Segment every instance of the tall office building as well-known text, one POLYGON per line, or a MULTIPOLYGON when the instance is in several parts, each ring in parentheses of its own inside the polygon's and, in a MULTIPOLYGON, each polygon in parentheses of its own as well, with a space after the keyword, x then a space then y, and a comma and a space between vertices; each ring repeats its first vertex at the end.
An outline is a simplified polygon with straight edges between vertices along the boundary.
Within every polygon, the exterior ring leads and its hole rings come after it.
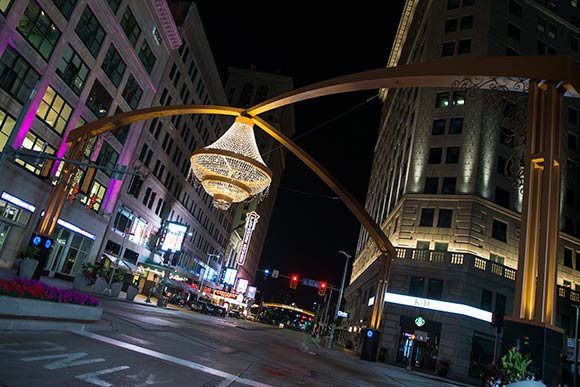
MULTIPOLYGON (((69 1, 0 1, 0 147, 4 147, 12 131, 16 132, 11 146, 64 157, 66 149, 65 139, 70 131, 84 124, 107 116, 151 106, 178 104, 203 104, 226 105, 227 101, 195 5, 158 0, 150 1, 69 1)), ((220 117, 204 115, 180 115, 138 122, 93 138, 84 152, 83 161, 104 167, 94 173, 82 166, 75 180, 79 190, 65 205, 54 234, 55 244, 45 268, 53 275, 74 276, 83 263, 100 259, 102 255, 121 257, 133 265, 141 262, 158 263, 171 259, 187 273, 200 270, 206 261, 206 254, 220 251, 226 246, 232 215, 213 208, 210 197, 195 183, 186 182, 189 169, 189 156, 194 149, 209 144, 226 130, 220 117), (182 251, 174 254, 160 252, 162 237, 171 221, 188 227, 182 251), (123 169, 140 172, 142 176, 124 175, 117 172, 123 169)), ((37 227, 60 171, 60 163, 40 157, 16 156, 4 165, 0 173, 0 266, 10 267, 37 227)), ((218 264, 204 270, 207 276, 217 276, 218 264)))
MULTIPOLYGON (((491 361, 495 332, 490 323, 482 320, 481 311, 512 314, 518 252, 521 206, 521 168, 527 107, 525 94, 462 89, 407 88, 380 91, 384 104, 365 207, 396 247, 381 328, 380 358, 388 362, 434 370, 438 362, 450 364, 450 374, 459 377, 478 377, 491 361)), ((407 0, 388 62, 388 67, 466 56, 550 55, 566 54, 579 61, 578 42, 580 38, 578 1, 480 0, 407 0)), ((580 302, 580 231, 579 116, 580 102, 565 98, 560 238, 558 246, 558 286, 557 323, 569 337, 573 313, 569 301, 580 302)), ((345 333, 339 337, 360 347, 360 329, 369 324, 376 287, 379 253, 366 231, 361 230, 350 284, 346 292, 346 310, 351 313, 342 326, 345 333)))
MULTIPOLYGON (((238 204, 234 210, 229 246, 226 253, 225 267, 230 267, 238 270, 238 279, 246 279, 250 285, 255 285, 255 278, 262 252, 263 247, 285 164, 286 150, 271 137, 255 126, 256 139, 260 153, 267 166, 272 170, 273 178, 266 197, 262 201, 254 200, 250 202, 238 204), (238 258, 243 242, 247 213, 256 212, 259 217, 258 222, 252 234, 243 264, 238 264, 238 258)), ((230 105, 242 108, 246 108, 293 89, 293 79, 289 77, 247 69, 229 68, 229 73, 225 88, 230 105)), ((289 107, 268 112, 263 115, 264 119, 283 132, 287 136, 291 138, 295 131, 293 105, 289 107)))

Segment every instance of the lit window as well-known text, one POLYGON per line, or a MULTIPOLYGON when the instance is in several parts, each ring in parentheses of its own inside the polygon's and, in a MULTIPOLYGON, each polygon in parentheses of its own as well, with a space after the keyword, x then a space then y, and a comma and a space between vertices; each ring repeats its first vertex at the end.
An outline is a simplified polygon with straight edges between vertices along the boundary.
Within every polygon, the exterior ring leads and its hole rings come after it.
POLYGON ((0 0, 0 12, 5 15, 10 7, 13 0, 0 0))
POLYGON ((453 94, 453 98, 452 105, 455 106, 463 106, 465 102, 465 94, 462 92, 454 92, 453 94))
POLYGON ((44 11, 37 5, 35 1, 30 1, 29 4, 19 22, 17 29, 25 38, 40 54, 46 60, 48 60, 53 51, 60 36, 60 32, 44 11))
POLYGON ((81 203, 88 204, 88 202, 93 195, 96 195, 97 199, 93 206, 92 211, 99 212, 102 204, 103 199, 105 195, 107 187, 103 185, 96 180, 95 179, 92 183, 88 196, 86 196, 81 199, 81 203))
POLYGON ((445 93, 437 93, 436 100, 436 108, 441 108, 449 106, 449 93, 447 92, 443 92, 445 93))
MULTIPOLYGON (((31 131, 29 131, 26 136, 22 144, 22 148, 45 153, 53 156, 56 152, 55 148, 51 147, 46 140, 40 138, 31 131)), ((15 161, 18 165, 19 164, 36 175, 41 175, 42 172, 46 170, 48 166, 52 165, 52 160, 42 159, 38 159, 34 161, 28 162, 17 158, 15 161)))
POLYGON ((72 113, 72 107, 49 86, 46 91, 40 104, 36 114, 41 120, 58 133, 62 135, 64 131, 72 113))

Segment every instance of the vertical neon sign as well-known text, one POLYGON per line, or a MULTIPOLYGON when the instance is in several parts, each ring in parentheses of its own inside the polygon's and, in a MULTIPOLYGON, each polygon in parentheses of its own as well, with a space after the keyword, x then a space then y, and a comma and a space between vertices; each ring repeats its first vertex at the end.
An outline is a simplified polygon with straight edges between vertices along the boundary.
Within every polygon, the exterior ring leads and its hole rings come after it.
POLYGON ((254 230, 260 216, 255 212, 253 211, 246 214, 246 219, 245 230, 241 248, 238 257, 237 262, 241 267, 244 263, 246 258, 248 248, 251 238, 253 230, 254 230))

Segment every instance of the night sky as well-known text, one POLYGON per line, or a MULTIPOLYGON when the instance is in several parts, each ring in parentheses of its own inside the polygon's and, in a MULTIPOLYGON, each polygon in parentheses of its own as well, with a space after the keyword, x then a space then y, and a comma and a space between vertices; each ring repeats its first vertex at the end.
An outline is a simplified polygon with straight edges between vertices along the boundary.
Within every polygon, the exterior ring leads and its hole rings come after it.
MULTIPOLYGON (((287 2, 231 2, 201 1, 196 3, 217 67, 225 84, 228 66, 249 68, 293 77, 295 88, 343 75, 385 67, 405 0, 392 0, 387 2, 366 2, 358 9, 351 3, 325 3, 333 8, 316 10, 305 3, 287 2)), ((321 180, 289 152, 261 261, 260 268, 278 269, 283 274, 325 281, 339 288, 346 258, 338 250, 354 255, 361 225, 347 208, 321 180)), ((295 104, 296 126, 295 141, 321 164, 364 205, 382 105, 376 96, 377 89, 309 100, 295 104)), ((311 307, 316 298, 317 289, 298 286, 297 290, 289 289, 289 279, 265 279, 258 273, 257 285, 267 301, 294 302, 305 308, 311 307)))

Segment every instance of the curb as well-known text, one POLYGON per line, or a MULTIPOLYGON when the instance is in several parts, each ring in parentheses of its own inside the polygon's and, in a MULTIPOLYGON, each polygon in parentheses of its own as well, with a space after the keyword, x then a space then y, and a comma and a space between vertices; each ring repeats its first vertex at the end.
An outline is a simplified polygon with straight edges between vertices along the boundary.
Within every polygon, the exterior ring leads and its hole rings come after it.
POLYGON ((107 332, 113 330, 112 324, 103 320, 92 323, 83 323, 63 321, 32 320, 18 319, 0 319, 0 331, 63 331, 80 330, 94 332, 107 332))

